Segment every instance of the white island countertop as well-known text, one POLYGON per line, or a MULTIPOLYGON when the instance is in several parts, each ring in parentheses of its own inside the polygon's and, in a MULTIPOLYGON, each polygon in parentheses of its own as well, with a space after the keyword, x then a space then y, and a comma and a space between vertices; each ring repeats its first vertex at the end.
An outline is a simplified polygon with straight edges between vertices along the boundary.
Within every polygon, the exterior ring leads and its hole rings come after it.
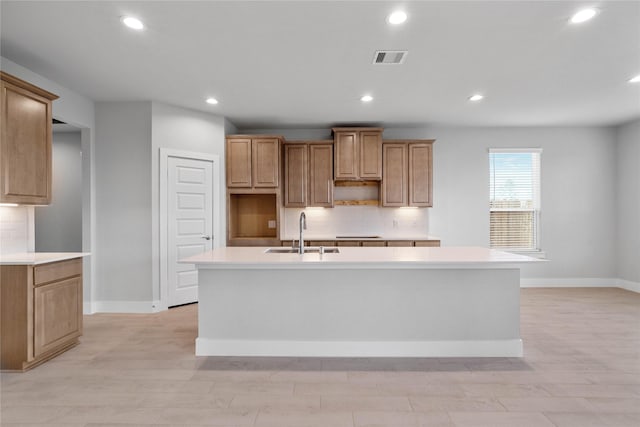
POLYGON ((21 253, 7 254, 0 255, 0 265, 36 265, 66 260, 88 256, 90 255, 90 253, 70 252, 25 252, 21 253))
POLYGON ((444 268, 468 269, 489 268, 516 268, 521 264, 544 261, 536 258, 480 247, 339 247, 339 253, 306 253, 302 255, 295 253, 266 253, 267 247, 222 247, 180 260, 181 262, 196 264, 199 269, 235 269, 239 267, 247 269, 296 269, 300 268, 357 269, 387 269, 444 268))

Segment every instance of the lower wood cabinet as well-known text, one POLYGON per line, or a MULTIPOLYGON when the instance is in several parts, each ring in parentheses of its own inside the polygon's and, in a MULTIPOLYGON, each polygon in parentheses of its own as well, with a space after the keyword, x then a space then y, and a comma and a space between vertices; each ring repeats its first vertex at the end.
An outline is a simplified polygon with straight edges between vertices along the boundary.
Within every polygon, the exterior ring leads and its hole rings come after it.
POLYGON ((82 334, 82 257, 68 260, 38 265, 3 265, 0 275, 1 282, 0 295, 0 364, 2 370, 23 371, 31 368, 53 357, 78 343, 78 339, 82 334))

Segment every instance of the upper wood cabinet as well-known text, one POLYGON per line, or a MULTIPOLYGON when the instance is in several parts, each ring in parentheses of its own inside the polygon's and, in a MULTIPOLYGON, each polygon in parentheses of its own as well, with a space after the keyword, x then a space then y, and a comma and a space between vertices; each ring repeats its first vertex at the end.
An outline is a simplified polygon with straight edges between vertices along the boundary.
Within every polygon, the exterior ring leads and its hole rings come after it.
POLYGON ((51 203, 52 162, 51 158, 52 142, 52 101, 59 97, 51 93, 6 73, 0 71, 0 203, 10 203, 43 205, 51 203))
POLYGON ((384 176, 381 187, 382 199, 382 206, 391 207, 411 206, 418 207, 432 207, 432 148, 433 140, 416 140, 414 141, 386 141, 383 145, 383 166, 384 176))
POLYGON ((409 206, 426 207, 431 207, 433 203, 432 198, 432 142, 430 143, 414 143, 408 144, 408 162, 409 166, 408 171, 408 202, 409 206))
POLYGON ((250 138, 227 138, 226 149, 226 175, 227 187, 252 187, 252 146, 250 138))
POLYGON ((307 206, 314 207, 334 207, 333 195, 334 191, 333 170, 333 143, 324 143, 322 144, 309 144, 309 165, 308 202, 307 206))
POLYGON ((305 144, 285 144, 284 149, 285 162, 284 171, 285 186, 284 195, 284 207, 307 207, 307 187, 308 165, 307 157, 308 153, 308 146, 305 144))
POLYGON ((288 143, 284 145, 285 163, 284 207, 333 207, 333 143, 329 141, 318 141, 320 142, 288 143))
POLYGON ((407 158, 407 144, 397 143, 385 143, 383 146, 383 177, 381 189, 382 197, 382 205, 390 207, 397 206, 407 206, 408 194, 407 187, 408 183, 407 158))
POLYGON ((382 128, 333 128, 335 148, 334 146, 334 158, 335 180, 378 180, 382 179, 382 128))
POLYGON ((279 186, 280 163, 280 146, 281 138, 276 136, 265 136, 233 135, 226 138, 226 179, 228 188, 275 188, 279 186))
POLYGON ((252 173, 253 187, 279 187, 280 163, 280 139, 276 138, 257 138, 252 140, 252 173))

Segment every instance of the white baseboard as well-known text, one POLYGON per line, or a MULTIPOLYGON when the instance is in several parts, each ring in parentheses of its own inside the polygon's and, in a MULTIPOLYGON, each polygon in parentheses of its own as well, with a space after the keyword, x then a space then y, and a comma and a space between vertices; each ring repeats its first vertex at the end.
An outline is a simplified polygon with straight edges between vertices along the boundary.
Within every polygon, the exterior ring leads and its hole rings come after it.
POLYGON ((521 278, 520 283, 521 288, 526 288, 545 287, 552 288, 575 287, 616 287, 640 293, 640 283, 628 281, 616 278, 558 278, 554 279, 544 278, 521 278))
POLYGON ((629 281, 623 279, 619 279, 618 282, 618 287, 631 291, 635 292, 640 293, 640 284, 639 282, 635 282, 629 281))
POLYGON ((94 303, 85 301, 84 303, 83 301, 83 314, 86 315, 90 315, 95 313, 94 307, 94 303))
POLYGON ((161 311, 160 305, 160 301, 94 301, 92 307, 93 309, 92 313, 155 313, 161 311))
POLYGON ((617 287, 619 279, 615 278, 520 278, 520 287, 617 287))
POLYGON ((337 341, 296 341, 256 340, 218 340, 198 337, 196 341, 196 356, 254 356, 277 357, 523 357, 523 344, 521 339, 490 340, 476 341, 337 341))

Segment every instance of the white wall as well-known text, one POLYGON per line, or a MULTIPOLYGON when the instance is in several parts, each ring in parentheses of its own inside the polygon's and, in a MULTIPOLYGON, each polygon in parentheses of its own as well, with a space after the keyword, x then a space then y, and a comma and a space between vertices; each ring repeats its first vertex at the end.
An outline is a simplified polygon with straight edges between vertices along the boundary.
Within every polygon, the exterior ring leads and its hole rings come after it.
POLYGON ((138 302, 149 305, 152 299, 151 276, 152 271, 151 240, 151 163, 150 159, 152 130, 151 125, 152 106, 150 102, 96 102, 95 187, 96 215, 96 246, 98 286, 95 299, 98 311, 111 311, 109 307, 121 306, 120 302, 138 302))
POLYGON ((216 179, 219 186, 220 204, 216 207, 220 220, 220 228, 217 242, 218 246, 225 246, 225 191, 225 170, 224 166, 225 132, 226 127, 232 126, 228 121, 221 117, 201 112, 154 102, 152 106, 152 146, 150 154, 152 184, 148 191, 152 193, 152 206, 151 227, 152 233, 151 248, 153 259, 152 287, 154 301, 160 300, 159 231, 159 207, 160 185, 159 176, 160 148, 169 148, 177 150, 218 155, 220 162, 220 174, 216 179))
POLYGON ((640 288, 640 119, 617 128, 616 140, 617 148, 616 170, 618 203, 617 208, 617 265, 619 277, 623 280, 635 283, 640 288))
POLYGON ((230 121, 226 118, 224 119, 225 127, 225 135, 230 134, 237 134, 238 132, 238 130, 236 126, 230 121))
POLYGON ((79 130, 75 132, 62 132, 53 134, 52 155, 52 200, 50 205, 35 208, 35 250, 39 252, 82 252, 82 167, 81 134, 79 130))
POLYGON ((491 147, 527 147, 542 148, 541 163, 541 244, 550 262, 522 268, 522 276, 526 279, 611 279, 615 282, 617 275, 615 264, 615 210, 606 207, 615 206, 615 146, 613 130, 605 128, 458 128, 435 127, 424 129, 386 129, 384 138, 434 138, 434 204, 429 217, 430 233, 441 237, 444 246, 470 245, 487 246, 489 240, 488 181, 489 167, 487 150, 491 147))
MULTIPOLYGON (((434 208, 419 210, 427 212, 426 233, 441 238, 443 246, 488 246, 489 239, 488 182, 489 176, 488 147, 525 147, 542 148, 542 200, 541 237, 542 247, 550 261, 543 264, 523 268, 523 277, 536 280, 571 279, 575 278, 611 280, 613 286, 617 277, 614 210, 604 207, 616 205, 615 154, 614 130, 607 128, 476 128, 427 127, 423 128, 386 128, 383 135, 384 139, 435 139, 434 148, 434 208)), ((330 129, 258 129, 239 132, 281 134, 288 139, 331 139, 330 129)), ((361 222, 376 221, 375 209, 370 213, 365 212, 361 222)), ((288 221, 286 231, 292 231, 288 221)))

